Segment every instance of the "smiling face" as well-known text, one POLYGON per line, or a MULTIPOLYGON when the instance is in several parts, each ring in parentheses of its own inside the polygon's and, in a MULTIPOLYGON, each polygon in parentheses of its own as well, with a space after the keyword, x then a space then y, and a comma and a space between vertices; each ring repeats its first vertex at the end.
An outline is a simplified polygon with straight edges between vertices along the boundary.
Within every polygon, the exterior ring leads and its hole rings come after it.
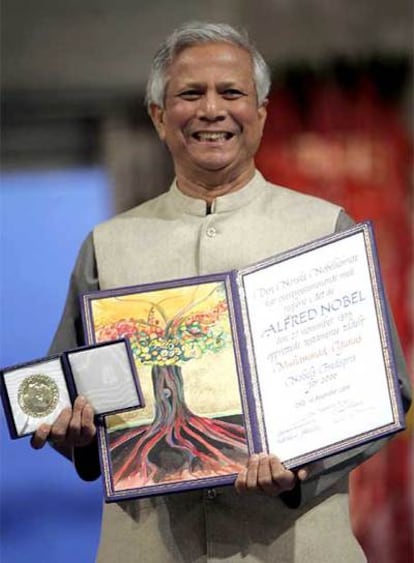
POLYGON ((161 139, 166 143, 172 155, 179 187, 192 184, 211 189, 226 185, 226 191, 239 187, 248 181, 254 174, 254 157, 259 145, 266 116, 265 104, 258 106, 251 59, 248 52, 237 46, 225 43, 209 43, 186 48, 176 56, 169 68, 164 107, 151 106, 151 116, 161 139))

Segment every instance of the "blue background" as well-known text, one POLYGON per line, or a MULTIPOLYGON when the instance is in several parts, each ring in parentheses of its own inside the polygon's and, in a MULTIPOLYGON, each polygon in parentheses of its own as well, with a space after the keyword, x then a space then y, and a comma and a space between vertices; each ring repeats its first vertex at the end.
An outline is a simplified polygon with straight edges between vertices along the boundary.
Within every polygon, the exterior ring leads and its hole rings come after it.
MULTIPOLYGON (((111 214, 110 191, 105 173, 100 168, 86 169, 2 173, 0 202, 1 208, 1 271, 0 366, 4 367, 45 356, 62 312, 71 271, 82 241, 95 224, 107 218, 111 214)), ((88 563, 94 561, 98 542, 103 491, 101 480, 86 484, 78 478, 70 462, 60 456, 49 447, 36 451, 31 448, 29 437, 11 441, 2 408, 0 409, 1 439, 1 535, 0 560, 5 563, 63 563, 67 562, 88 563)))

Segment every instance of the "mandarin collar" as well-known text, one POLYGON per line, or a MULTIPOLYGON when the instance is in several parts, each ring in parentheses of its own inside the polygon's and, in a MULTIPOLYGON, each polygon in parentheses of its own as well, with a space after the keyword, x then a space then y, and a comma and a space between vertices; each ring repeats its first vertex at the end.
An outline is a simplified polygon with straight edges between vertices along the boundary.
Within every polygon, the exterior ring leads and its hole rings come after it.
MULTIPOLYGON (((265 181, 260 172, 256 170, 254 176, 245 186, 238 190, 218 197, 212 202, 211 209, 211 213, 223 213, 235 210, 248 204, 257 197, 262 188, 265 181)), ((202 216, 206 216, 207 203, 202 199, 194 198, 185 194, 178 189, 176 178, 171 185, 167 196, 172 204, 181 212, 192 215, 202 216)))

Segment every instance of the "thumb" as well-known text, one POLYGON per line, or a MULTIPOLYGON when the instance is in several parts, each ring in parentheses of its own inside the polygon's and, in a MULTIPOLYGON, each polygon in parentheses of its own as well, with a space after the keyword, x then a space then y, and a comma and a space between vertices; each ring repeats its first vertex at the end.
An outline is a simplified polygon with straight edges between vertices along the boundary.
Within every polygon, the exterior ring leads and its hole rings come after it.
POLYGON ((50 425, 42 424, 36 431, 32 436, 31 439, 31 447, 35 449, 41 449, 45 444, 47 440, 50 433, 51 427, 50 425))

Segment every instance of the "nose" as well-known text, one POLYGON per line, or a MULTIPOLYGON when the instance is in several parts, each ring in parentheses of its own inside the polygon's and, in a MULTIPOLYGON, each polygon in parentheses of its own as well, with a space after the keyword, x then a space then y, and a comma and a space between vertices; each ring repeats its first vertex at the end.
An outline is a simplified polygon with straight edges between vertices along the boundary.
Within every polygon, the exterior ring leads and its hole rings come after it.
POLYGON ((208 92, 201 98, 197 113, 197 117, 202 120, 207 121, 221 121, 225 119, 226 115, 225 103, 221 96, 215 92, 208 92))

